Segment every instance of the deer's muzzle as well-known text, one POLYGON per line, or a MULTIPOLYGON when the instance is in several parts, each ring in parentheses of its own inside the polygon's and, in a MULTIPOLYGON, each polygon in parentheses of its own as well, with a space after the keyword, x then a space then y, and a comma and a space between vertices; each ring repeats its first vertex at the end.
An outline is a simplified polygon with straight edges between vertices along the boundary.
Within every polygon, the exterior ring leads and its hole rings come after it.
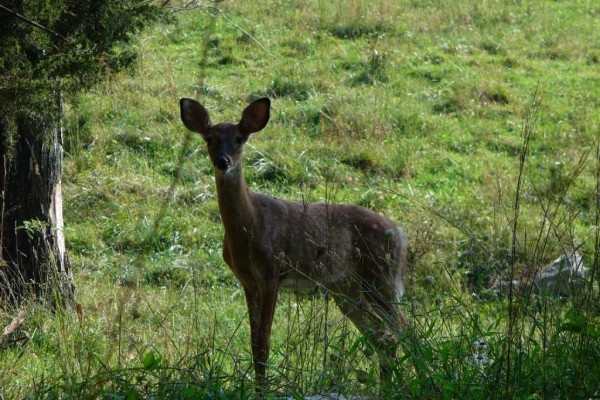
POLYGON ((230 168, 232 164, 230 156, 222 155, 216 158, 215 163, 215 167, 219 169, 220 170, 225 171, 230 168))

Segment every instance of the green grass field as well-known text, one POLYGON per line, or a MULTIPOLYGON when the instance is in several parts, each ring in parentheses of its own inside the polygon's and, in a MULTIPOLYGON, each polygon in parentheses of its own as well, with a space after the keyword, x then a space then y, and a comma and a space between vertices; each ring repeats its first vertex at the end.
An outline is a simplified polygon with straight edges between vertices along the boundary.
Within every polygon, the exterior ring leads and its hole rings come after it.
MULTIPOLYGON (((246 176, 252 189, 286 199, 360 204, 388 216, 405 228, 410 240, 408 291, 401 305, 422 341, 413 349, 423 364, 420 372, 408 361, 399 366, 394 388, 395 398, 430 399, 584 399, 600 397, 600 298, 598 292, 600 77, 600 5, 593 1, 533 1, 297 0, 267 0, 259 2, 217 2, 214 7, 174 13, 171 19, 142 33, 136 46, 141 55, 136 68, 69 102, 65 139, 66 161, 64 184, 66 233, 82 312, 51 313, 36 304, 29 305, 21 339, 0 350, 0 399, 203 399, 250 398, 254 392, 246 308, 243 291, 221 258, 222 231, 210 163, 199 135, 186 142, 187 132, 179 118, 179 97, 195 97, 209 109, 214 122, 237 121, 244 106, 262 95, 272 98, 271 123, 249 141, 245 151, 246 176), (579 249, 593 279, 570 299, 554 299, 518 291, 510 298, 497 298, 488 291, 491 277, 527 274, 555 258, 565 249, 579 249), (475 341, 487 340, 483 363, 475 341), (539 116, 528 130, 525 126, 537 109, 539 116)), ((297 398, 316 393, 375 396, 378 390, 377 359, 365 341, 322 294, 280 296, 274 327, 270 371, 272 396, 297 398)), ((3 313, 0 320, 5 327, 15 315, 3 313)))

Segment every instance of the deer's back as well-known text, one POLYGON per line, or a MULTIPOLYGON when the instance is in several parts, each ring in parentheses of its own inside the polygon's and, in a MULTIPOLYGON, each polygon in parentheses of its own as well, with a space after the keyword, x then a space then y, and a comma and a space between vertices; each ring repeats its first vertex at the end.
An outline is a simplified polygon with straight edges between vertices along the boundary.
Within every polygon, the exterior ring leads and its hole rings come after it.
POLYGON ((273 198, 262 194, 253 194, 256 216, 252 239, 255 255, 262 262, 274 262, 277 266, 283 286, 313 287, 315 281, 325 284, 334 284, 342 280, 359 276, 363 280, 376 281, 382 279, 396 281, 401 278, 405 262, 406 247, 404 234, 400 228, 389 219, 363 207, 345 204, 305 203, 292 202, 273 198))

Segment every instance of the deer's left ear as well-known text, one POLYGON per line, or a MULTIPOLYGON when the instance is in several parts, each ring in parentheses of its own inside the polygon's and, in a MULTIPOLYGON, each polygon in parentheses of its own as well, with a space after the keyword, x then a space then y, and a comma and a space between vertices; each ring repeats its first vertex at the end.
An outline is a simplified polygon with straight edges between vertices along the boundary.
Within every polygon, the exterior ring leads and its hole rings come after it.
POLYGON ((245 136, 261 130, 267 125, 270 117, 270 100, 266 97, 254 101, 244 109, 241 120, 239 124, 240 130, 245 136))

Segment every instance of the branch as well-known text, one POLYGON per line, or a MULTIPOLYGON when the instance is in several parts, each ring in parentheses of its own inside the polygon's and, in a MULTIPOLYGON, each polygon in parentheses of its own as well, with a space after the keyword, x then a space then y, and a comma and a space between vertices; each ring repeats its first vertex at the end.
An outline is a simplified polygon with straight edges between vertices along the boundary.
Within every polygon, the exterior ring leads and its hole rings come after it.
POLYGON ((15 17, 16 18, 45 31, 65 41, 66 42, 70 42, 67 38, 60 34, 44 26, 37 22, 33 21, 22 15, 0 4, 0 9, 15 17))
POLYGON ((4 347, 9 343, 18 341, 23 338, 16 338, 15 336, 18 329, 23 323, 27 314, 25 310, 21 309, 16 317, 14 317, 10 324, 4 328, 3 334, 0 338, 0 349, 4 347))

